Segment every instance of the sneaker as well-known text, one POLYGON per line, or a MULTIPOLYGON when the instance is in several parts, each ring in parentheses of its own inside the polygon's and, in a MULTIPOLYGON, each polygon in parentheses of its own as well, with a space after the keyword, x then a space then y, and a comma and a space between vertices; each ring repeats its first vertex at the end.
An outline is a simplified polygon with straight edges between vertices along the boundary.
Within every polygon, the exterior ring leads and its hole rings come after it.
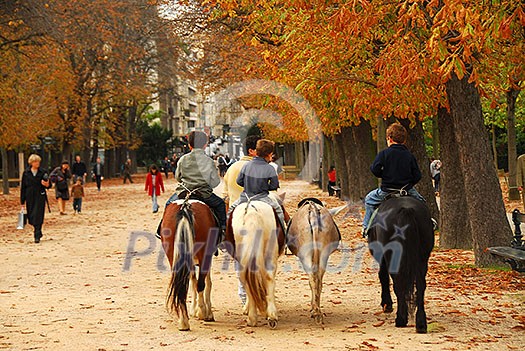
POLYGON ((363 238, 367 238, 368 236, 368 229, 363 227, 362 232, 362 236, 363 238))
POLYGON ((438 228, 438 223, 436 219, 432 218, 431 219, 433 225, 433 229, 435 232, 438 228))

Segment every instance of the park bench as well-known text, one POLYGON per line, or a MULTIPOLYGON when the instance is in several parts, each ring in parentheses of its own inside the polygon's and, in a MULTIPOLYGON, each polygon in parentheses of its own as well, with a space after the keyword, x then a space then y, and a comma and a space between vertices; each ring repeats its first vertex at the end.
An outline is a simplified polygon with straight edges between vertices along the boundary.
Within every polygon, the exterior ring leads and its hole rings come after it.
POLYGON ((334 193, 335 193, 336 197, 341 198, 341 188, 338 186, 334 186, 328 185, 334 193))
POLYGON ((493 255, 501 258, 510 265, 512 269, 522 273, 525 273, 525 245, 521 230, 521 223, 525 223, 525 214, 521 213, 517 208, 512 213, 512 221, 515 227, 514 232, 514 237, 511 243, 510 247, 492 247, 487 250, 493 255))

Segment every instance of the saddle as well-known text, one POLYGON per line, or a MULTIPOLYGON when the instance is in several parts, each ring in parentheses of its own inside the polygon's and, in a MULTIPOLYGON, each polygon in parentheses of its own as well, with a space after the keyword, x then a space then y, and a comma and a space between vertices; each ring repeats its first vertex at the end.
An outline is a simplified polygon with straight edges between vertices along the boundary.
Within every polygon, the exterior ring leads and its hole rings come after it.
MULTIPOLYGON (((235 240, 233 230, 232 228, 233 212, 227 217, 227 222, 226 231, 224 237, 224 241, 228 242, 232 245, 228 245, 226 248, 229 254, 233 257, 235 257, 235 240)), ((286 232, 284 228, 280 225, 280 221, 276 212, 273 208, 274 217, 277 227, 277 233, 279 256, 284 252, 286 241, 285 236, 286 232)), ((234 212, 237 210, 235 208, 234 212)))
POLYGON ((389 194, 385 197, 385 201, 394 198, 399 198, 409 196, 408 191, 404 189, 404 187, 400 189, 386 189, 388 193, 389 194))

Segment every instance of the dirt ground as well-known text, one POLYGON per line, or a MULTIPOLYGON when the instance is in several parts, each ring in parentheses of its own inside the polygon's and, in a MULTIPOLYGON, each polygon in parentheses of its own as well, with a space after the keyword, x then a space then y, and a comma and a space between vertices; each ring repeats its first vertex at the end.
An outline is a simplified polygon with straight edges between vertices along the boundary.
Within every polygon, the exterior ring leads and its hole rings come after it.
MULTIPOLYGON (((474 268, 472 252, 435 250, 431 258, 426 304, 430 333, 418 336, 413 326, 400 330, 394 327, 394 315, 381 314, 380 291, 376 268, 359 233, 359 220, 340 215, 336 218, 343 235, 342 248, 331 257, 331 270, 326 274, 322 304, 326 316, 323 328, 309 318, 310 293, 307 279, 295 257, 281 256, 277 284, 277 305, 280 319, 277 330, 270 330, 262 319, 257 328, 247 328, 237 293, 237 279, 230 258, 222 254, 214 261, 212 297, 216 322, 212 323, 191 320, 192 332, 179 332, 173 317, 165 309, 165 299, 170 275, 159 242, 152 235, 163 213, 151 214, 151 202, 143 190, 143 178, 135 176, 136 184, 123 186, 118 180, 105 181, 101 194, 89 183, 82 215, 58 216, 55 199, 51 199, 52 213, 47 215, 41 244, 33 244, 31 227, 16 231, 16 215, 19 209, 17 189, 10 195, 0 197, 0 349, 17 350, 196 350, 271 350, 292 349, 374 350, 378 349, 417 350, 522 350, 525 346, 525 276, 507 270, 474 268)), ((298 181, 284 181, 282 187, 287 193, 287 206, 292 214, 299 199, 306 196, 318 196, 332 208, 343 203, 327 196, 309 184, 298 181)), ((170 178, 167 182, 168 193, 175 188, 174 181, 170 178)), ((161 198, 162 203, 169 197, 166 193, 161 198)))

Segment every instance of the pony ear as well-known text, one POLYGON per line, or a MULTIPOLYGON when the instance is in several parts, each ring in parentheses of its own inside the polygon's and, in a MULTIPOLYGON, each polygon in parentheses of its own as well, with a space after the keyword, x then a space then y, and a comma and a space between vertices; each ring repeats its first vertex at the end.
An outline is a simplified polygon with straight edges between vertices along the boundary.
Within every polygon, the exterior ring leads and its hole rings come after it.
POLYGON ((333 216, 335 216, 341 212, 348 207, 346 206, 348 205, 344 205, 336 208, 330 209, 329 208, 329 213, 333 216))
POLYGON ((284 192, 278 195, 281 201, 284 202, 286 196, 286 192, 284 192))

